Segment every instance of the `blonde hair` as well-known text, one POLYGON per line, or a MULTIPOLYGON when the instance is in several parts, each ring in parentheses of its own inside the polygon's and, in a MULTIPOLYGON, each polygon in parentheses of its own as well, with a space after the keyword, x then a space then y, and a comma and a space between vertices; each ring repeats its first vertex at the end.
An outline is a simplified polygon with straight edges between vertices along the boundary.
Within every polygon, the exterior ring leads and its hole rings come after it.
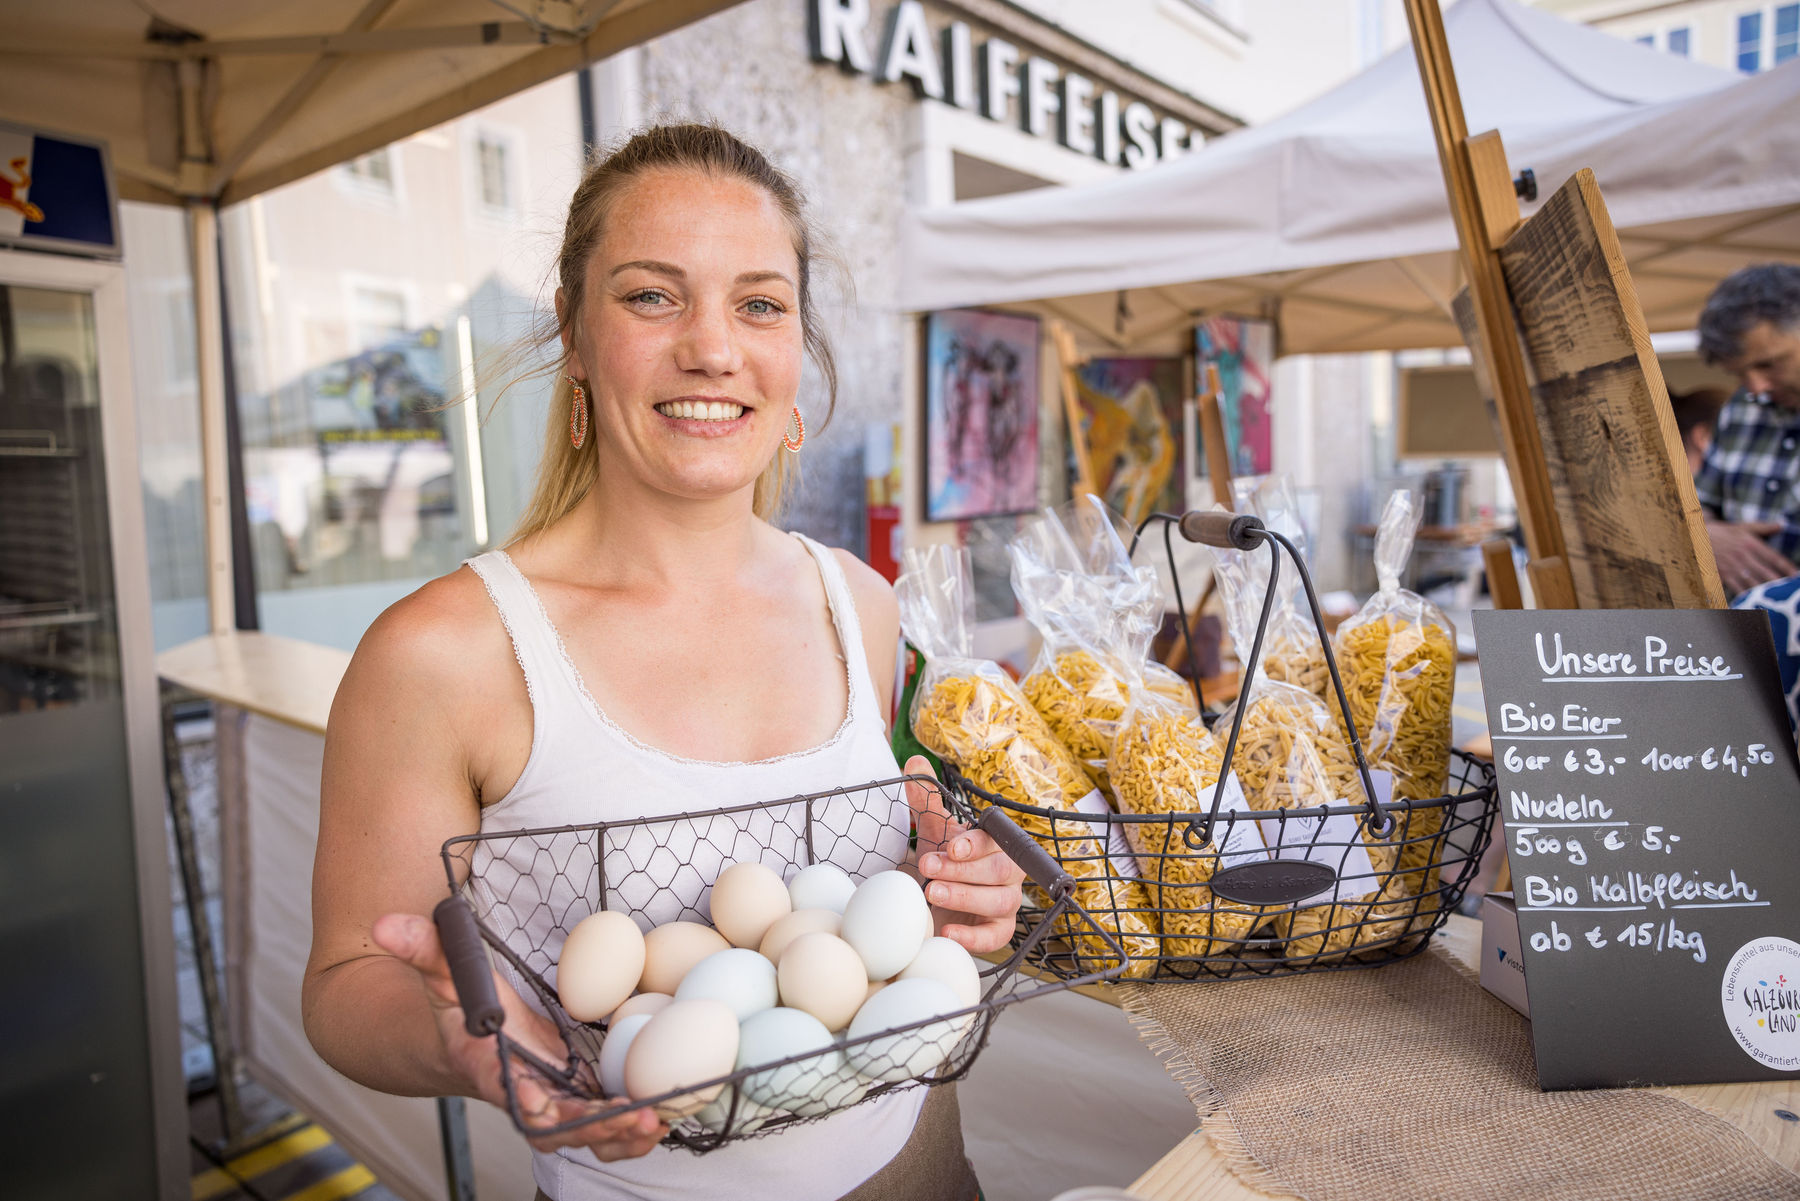
MULTIPOLYGON (((798 308, 804 348, 822 373, 827 402, 822 429, 836 407, 838 379, 833 351, 819 321, 812 291, 814 267, 822 256, 797 184, 759 151, 716 124, 663 124, 642 130, 612 152, 591 160, 573 194, 555 267, 564 302, 561 312, 531 342, 540 350, 557 342, 578 323, 583 306, 586 266, 603 233, 605 221, 620 193, 639 176, 656 169, 683 169, 743 180, 762 189, 774 200, 790 231, 798 261, 798 308)), ((515 542, 546 529, 572 511, 588 493, 598 475, 597 458, 593 439, 577 450, 568 437, 574 397, 560 344, 555 362, 538 370, 555 372, 545 445, 530 502, 509 540, 515 542)), ((757 517, 772 519, 798 475, 796 456, 778 452, 756 480, 752 505, 757 517)))

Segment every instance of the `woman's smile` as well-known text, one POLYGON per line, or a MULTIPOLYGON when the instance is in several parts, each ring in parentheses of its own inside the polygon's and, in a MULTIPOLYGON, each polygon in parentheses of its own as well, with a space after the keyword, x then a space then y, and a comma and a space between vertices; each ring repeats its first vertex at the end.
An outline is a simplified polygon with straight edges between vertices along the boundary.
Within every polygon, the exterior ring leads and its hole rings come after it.
POLYGON ((724 437, 748 428, 754 410, 732 400, 693 396, 657 403, 654 407, 668 428, 680 434, 701 437, 724 437))

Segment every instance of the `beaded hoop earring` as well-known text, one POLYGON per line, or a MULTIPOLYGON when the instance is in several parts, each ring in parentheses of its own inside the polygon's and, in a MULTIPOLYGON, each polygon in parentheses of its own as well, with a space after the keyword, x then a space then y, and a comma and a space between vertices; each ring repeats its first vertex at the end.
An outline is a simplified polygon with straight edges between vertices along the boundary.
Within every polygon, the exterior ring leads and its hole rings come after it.
POLYGON ((806 433, 803 419, 796 404, 792 410, 791 416, 793 425, 797 429, 797 433, 791 436, 784 433, 783 444, 788 451, 795 454, 799 453, 805 441, 806 433))
POLYGON ((588 429, 588 400, 585 387, 571 375, 565 377, 571 385, 572 395, 570 426, 570 440, 573 448, 578 450, 583 447, 588 429))

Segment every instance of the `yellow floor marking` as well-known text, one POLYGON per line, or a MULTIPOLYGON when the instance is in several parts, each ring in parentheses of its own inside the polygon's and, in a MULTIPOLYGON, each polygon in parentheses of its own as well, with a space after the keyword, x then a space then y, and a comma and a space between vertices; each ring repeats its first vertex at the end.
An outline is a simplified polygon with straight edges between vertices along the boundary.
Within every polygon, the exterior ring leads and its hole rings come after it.
POLYGON ((309 1124, 298 1130, 262 1147, 228 1161, 224 1169, 215 1168, 194 1177, 191 1183, 191 1201, 210 1201, 237 1188, 241 1180, 251 1179, 302 1156, 331 1144, 331 1136, 319 1126, 309 1124))
POLYGON ((286 1196, 282 1201, 340 1201, 362 1192, 377 1181, 371 1171, 360 1164, 355 1164, 318 1182, 286 1196))

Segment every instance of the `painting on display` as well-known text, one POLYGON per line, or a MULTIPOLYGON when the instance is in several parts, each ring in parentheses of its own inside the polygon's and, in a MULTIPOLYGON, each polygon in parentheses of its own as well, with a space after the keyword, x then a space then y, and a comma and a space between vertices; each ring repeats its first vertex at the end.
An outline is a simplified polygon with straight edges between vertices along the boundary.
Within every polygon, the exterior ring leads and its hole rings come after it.
MULTIPOLYGON (((1272 367, 1274 347, 1273 324, 1262 320, 1222 316, 1203 319, 1196 328, 1196 387, 1204 390, 1208 363, 1216 367, 1220 378, 1220 413, 1226 432, 1233 476, 1262 475, 1272 470, 1272 367)), ((1202 468, 1206 461, 1203 450, 1195 459, 1202 468)))
POLYGON ((1093 484, 1110 508, 1122 514, 1133 527, 1154 511, 1181 512, 1185 508, 1183 459, 1185 390, 1183 364, 1179 358, 1094 358, 1082 367, 1078 380, 1078 398, 1093 484))
POLYGON ((1036 317, 971 310, 930 313, 925 322, 926 464, 926 520, 952 521, 1025 512, 1036 507, 1038 474, 1039 368, 1039 323, 1036 317))

